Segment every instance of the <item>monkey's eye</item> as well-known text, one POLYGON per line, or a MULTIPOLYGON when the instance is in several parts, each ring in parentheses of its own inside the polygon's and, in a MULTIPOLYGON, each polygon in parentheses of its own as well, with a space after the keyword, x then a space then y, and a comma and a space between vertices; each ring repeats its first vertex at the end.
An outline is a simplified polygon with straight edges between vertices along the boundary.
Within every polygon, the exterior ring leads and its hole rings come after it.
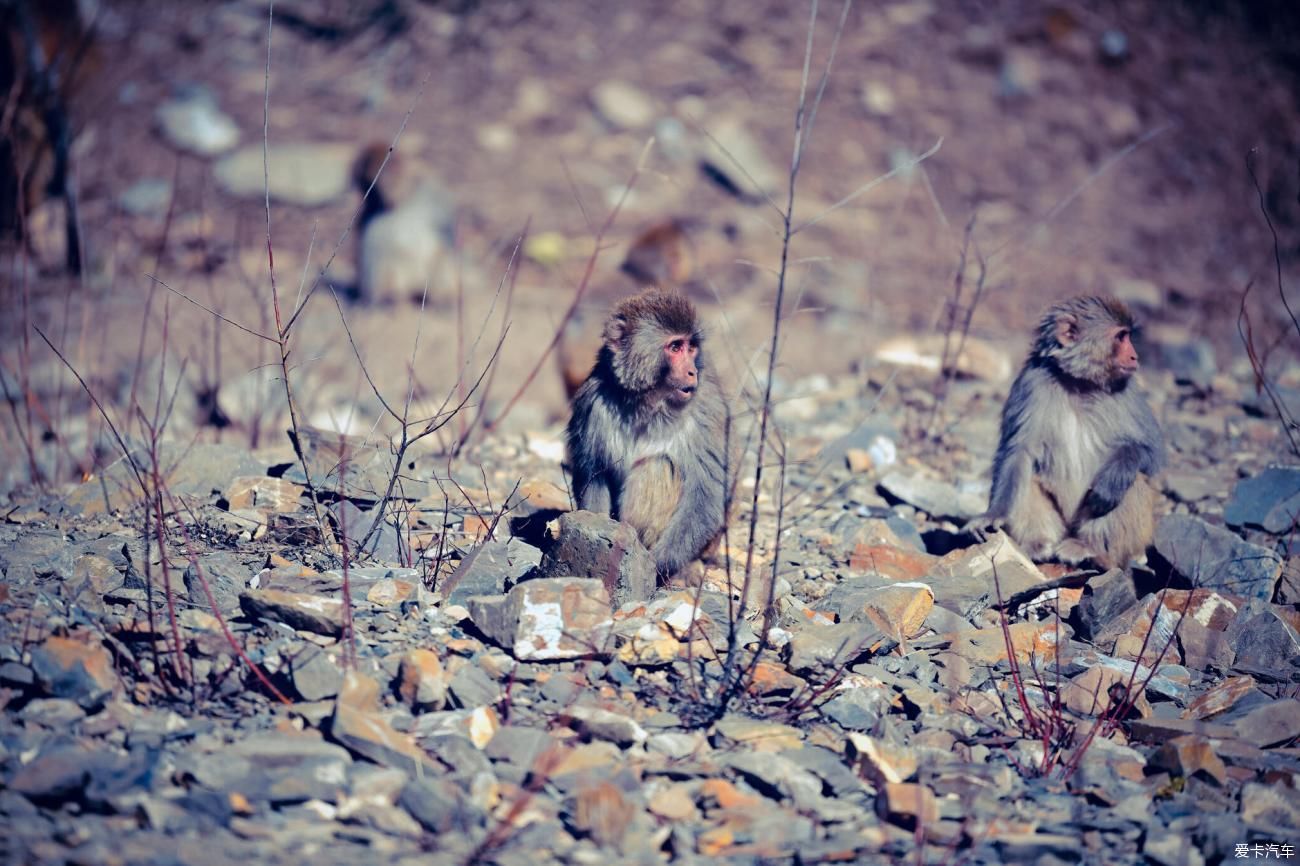
POLYGON ((1115 339, 1116 343, 1122 342, 1130 337, 1132 333, 1127 329, 1121 329, 1116 332, 1115 339))
POLYGON ((685 348, 685 341, 680 338, 669 343, 666 348, 671 354, 680 354, 685 348))

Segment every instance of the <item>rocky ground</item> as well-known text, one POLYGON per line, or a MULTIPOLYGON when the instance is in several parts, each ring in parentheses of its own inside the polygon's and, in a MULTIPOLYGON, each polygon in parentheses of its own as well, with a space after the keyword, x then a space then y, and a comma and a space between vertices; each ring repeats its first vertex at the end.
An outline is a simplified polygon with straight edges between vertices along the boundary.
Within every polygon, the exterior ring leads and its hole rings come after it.
POLYGON ((1278 423, 1247 410, 1248 383, 1221 377, 1212 397, 1164 372, 1147 376, 1173 451, 1150 568, 1090 575, 1030 563, 1001 535, 980 543, 958 527, 983 508, 1001 384, 958 380, 936 417, 966 419, 962 443, 925 441, 906 433, 913 417, 935 418, 929 377, 880 365, 859 380, 800 382, 798 395, 777 403, 787 465, 784 492, 764 481, 747 604, 741 587, 752 481, 742 481, 727 548, 681 585, 657 588, 645 553, 613 522, 568 510, 555 427, 487 440, 466 472, 414 471, 360 561, 339 562, 337 540, 363 536, 386 478, 387 451, 318 434, 308 455, 328 537, 322 542, 303 471, 286 443, 254 452, 228 445, 170 445, 138 459, 140 479, 121 462, 61 496, 10 498, 1 530, 0 808, 9 863, 432 862, 467 863, 729 862, 1200 863, 1292 853, 1300 832, 1300 614, 1300 555, 1293 549, 1300 467, 1268 464, 1286 447, 1278 423), (164 490, 161 525, 138 504, 140 487, 164 490), (775 497, 787 502, 778 540, 775 497), (771 590, 770 629, 758 614, 771 590))
MULTIPOLYGON (((939 152, 796 236, 773 388, 773 432, 756 496, 753 432, 770 341, 780 238, 766 194, 783 195, 807 20, 805 6, 693 0, 613 8, 590 3, 277 2, 267 97, 267 3, 158 4, 102 2, 89 87, 75 116, 88 268, 76 285, 57 275, 60 216, 47 202, 33 212, 33 249, 5 258, 0 342, 0 851, 5 862, 50 864, 391 863, 1198 863, 1294 857, 1300 838, 1300 459, 1282 420, 1300 412, 1300 339, 1285 303, 1297 266, 1295 15, 1286 4, 889 2, 852 8, 800 180, 795 215, 808 218, 944 140, 939 152), (662 588, 624 527, 570 511, 561 437, 565 406, 547 346, 585 271, 596 231, 654 136, 655 142, 601 250, 580 315, 589 327, 632 285, 616 267, 635 235, 667 219, 686 227, 693 265, 683 284, 709 324, 708 357, 734 397, 743 457, 727 540, 701 568, 662 588), (1029 562, 1004 537, 979 538, 962 528, 984 509, 1000 408, 1032 322, 1051 300, 1084 290, 1118 293, 1143 319, 1141 378, 1170 443, 1157 534, 1145 568, 1100 574, 1029 562), (350 163, 359 146, 403 128, 402 152, 444 181, 454 200, 456 242, 424 305, 334 305, 352 280, 350 163), (281 304, 325 276, 285 339, 297 423, 288 416, 266 250, 266 193, 281 304), (393 461, 400 428, 385 406, 424 419, 467 397, 465 410, 393 461), (946 325, 969 315, 973 331, 953 382, 936 381, 946 325), (262 175, 263 108, 271 170, 262 175)), ((813 68, 825 57, 839 12, 822 3, 813 68)))

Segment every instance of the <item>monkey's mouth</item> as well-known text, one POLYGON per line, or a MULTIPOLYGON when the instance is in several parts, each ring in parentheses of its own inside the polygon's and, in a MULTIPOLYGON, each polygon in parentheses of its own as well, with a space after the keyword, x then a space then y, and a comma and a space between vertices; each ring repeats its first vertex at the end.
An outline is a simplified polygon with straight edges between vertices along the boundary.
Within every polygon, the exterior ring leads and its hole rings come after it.
POLYGON ((689 385, 676 388, 672 391, 672 396, 678 401, 683 403, 688 401, 692 398, 697 386, 693 385, 689 385))

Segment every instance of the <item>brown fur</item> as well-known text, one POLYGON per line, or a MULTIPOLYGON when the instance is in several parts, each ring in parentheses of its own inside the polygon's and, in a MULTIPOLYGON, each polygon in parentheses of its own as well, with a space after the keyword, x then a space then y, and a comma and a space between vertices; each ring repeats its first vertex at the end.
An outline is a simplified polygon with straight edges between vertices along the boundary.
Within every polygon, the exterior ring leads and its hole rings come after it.
POLYGON ((680 286, 690 279, 693 269, 693 255, 691 242, 681 222, 677 220, 670 220, 653 226, 637 237, 629 248, 621 267, 624 272, 643 285, 680 286))
POLYGON ((681 480, 677 475, 671 460, 666 455, 639 460, 632 468, 624 482, 620 519, 635 528, 642 543, 648 548, 652 548, 662 535, 681 498, 681 480))

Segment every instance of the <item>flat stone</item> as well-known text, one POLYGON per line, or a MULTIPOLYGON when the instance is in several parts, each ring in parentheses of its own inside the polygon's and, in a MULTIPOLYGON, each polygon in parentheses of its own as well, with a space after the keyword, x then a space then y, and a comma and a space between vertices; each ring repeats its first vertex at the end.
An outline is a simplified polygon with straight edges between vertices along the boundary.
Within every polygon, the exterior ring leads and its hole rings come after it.
POLYGON ((465 708, 494 705, 502 696, 502 688, 481 667, 470 664, 460 665, 448 683, 448 689, 456 705, 465 708))
POLYGON ((567 719, 574 728, 594 738, 615 743, 625 748, 645 742, 648 736, 646 731, 633 719, 627 716, 597 707, 580 704, 565 709, 560 717, 567 719))
POLYGON ((522 582, 504 596, 470 598, 469 607, 472 621, 483 633, 518 659, 536 661, 596 657, 607 653, 606 645, 612 623, 608 591, 600 580, 580 578, 544 578, 522 582))
POLYGON ((973 490, 962 490, 943 480, 919 474, 894 471, 884 476, 879 483, 880 489, 886 494, 915 507, 937 519, 949 519, 957 521, 967 521, 984 513, 987 503, 987 491, 973 490))
POLYGON ((244 590, 239 597, 241 608, 250 618, 279 622, 298 630, 336 637, 342 634, 344 625, 343 602, 339 599, 269 589, 265 590, 244 590))
POLYGON ((239 608, 239 593, 246 590, 255 570, 245 562, 245 558, 226 551, 218 551, 197 556, 187 564, 182 577, 189 600, 197 609, 210 610, 214 601, 220 613, 229 613, 239 608))
POLYGON ((8 781, 7 788, 37 802, 57 803, 76 800, 90 779, 89 761, 91 756, 87 750, 76 748, 63 748, 41 753, 28 763, 20 767, 8 781))
POLYGON ((1282 534, 1294 528, 1296 517, 1300 512, 1300 466, 1275 466, 1266 469, 1258 475, 1239 480, 1224 511, 1224 521, 1230 525, 1258 528, 1274 534, 1282 534))
MULTIPOLYGON (((159 449, 159 465, 164 468, 164 484, 173 496, 206 498, 222 491, 233 476, 265 474, 266 466, 245 447, 215 443, 179 443, 163 442, 159 449)), ((125 458, 119 458, 94 477, 75 488, 63 501, 64 507, 73 513, 86 515, 123 510, 132 506, 139 498, 139 487, 135 476, 125 458)), ((139 466, 150 466, 150 458, 146 450, 133 451, 132 460, 139 466)))
POLYGON ((303 508, 301 498, 305 491, 305 487, 280 478, 274 478, 266 476, 241 476, 233 479, 225 489, 223 496, 227 500, 229 509, 259 509, 264 511, 285 512, 293 512, 303 508))
POLYGON ((882 819, 908 829, 913 829, 919 824, 923 826, 933 826, 939 819, 938 803, 932 791, 925 786, 915 783, 886 783, 880 789, 876 802, 877 813, 882 819))
POLYGON ((1162 743, 1177 736, 1188 734, 1198 735, 1212 739, 1227 739, 1236 736, 1236 730, 1229 725, 1185 719, 1151 717, 1145 719, 1133 720, 1128 724, 1132 740, 1153 743, 1162 743))
POLYGON ((342 686, 344 673, 331 654, 324 649, 313 646, 309 646, 294 656, 290 664, 290 672, 296 692, 304 700, 310 702, 324 700, 336 696, 342 686))
POLYGON ((1240 798, 1242 819, 1254 827, 1274 832, 1279 828, 1300 828, 1300 792, 1283 783, 1268 785, 1256 782, 1249 782, 1242 786, 1240 798))
POLYGON ((933 590, 936 602, 968 618, 978 612, 998 604, 998 590, 1004 603, 1017 594, 1036 588, 1045 581, 1045 577, 1035 564, 1004 534, 998 533, 982 544, 953 551, 942 557, 923 581, 933 590))
POLYGON ((622 842, 639 808, 623 790, 609 781, 597 781, 579 788, 575 793, 570 819, 575 829, 589 837, 598 845, 608 848, 617 848, 622 842))
POLYGON ((775 752, 787 749, 797 749, 802 747, 802 732, 797 728, 787 725, 734 715, 729 715, 716 723, 715 730, 718 736, 724 741, 749 747, 759 752, 775 752))
POLYGON ((556 536, 552 544, 544 553, 538 573, 546 577, 571 577, 590 578, 613 583, 613 600, 617 607, 629 602, 649 599, 657 585, 656 565, 631 527, 617 522, 608 517, 585 511, 562 514, 558 519, 556 536))
POLYGON ((446 704, 448 689, 448 680, 438 655, 429 649, 411 649, 403 655, 399 666, 398 681, 398 694, 404 702, 415 711, 441 710, 446 704))
POLYGON ((1257 693, 1255 678, 1248 676, 1237 676, 1228 679, 1214 686, 1193 700, 1182 713, 1182 718, 1196 720, 1207 720, 1228 711, 1249 695, 1257 693))
POLYGON ((1300 701, 1292 698, 1278 700, 1255 709, 1233 722, 1232 727, 1241 739, 1260 748, 1280 746, 1300 737, 1300 701))
POLYGON ((428 832, 437 835, 462 835, 470 833, 486 823, 486 815, 476 807, 464 791, 456 784, 446 779, 434 778, 417 778, 409 781, 402 791, 398 803, 428 832))
POLYGON ((88 712, 97 710, 114 690, 118 683, 111 656, 101 644, 89 644, 67 637, 51 637, 31 651, 31 667, 39 686, 46 695, 71 699, 88 712))
POLYGON ((1176 776, 1187 778, 1199 773, 1221 785, 1227 784, 1227 771, 1222 761, 1215 753, 1208 739, 1197 735, 1181 735, 1165 742, 1150 760, 1149 765, 1156 768, 1166 770, 1176 776))
POLYGON ((853 548, 849 556, 849 566, 852 571, 872 573, 896 580, 920 580, 937 564, 939 557, 911 549, 887 544, 872 544, 859 542, 853 548))
MULTIPOLYGON (((274 199, 287 204, 309 207, 324 205, 342 196, 350 187, 350 170, 357 151, 352 144, 313 143, 297 142, 270 145, 266 163, 269 168, 269 192, 274 199)), ((264 174, 263 145, 259 143, 241 148, 217 162, 213 170, 218 183, 227 193, 239 197, 260 198, 265 194, 268 181, 264 174)))
POLYGON ((541 551, 514 538, 507 542, 490 541, 475 548, 460 563, 456 569, 443 583, 442 590, 446 603, 465 605, 472 596, 503 594, 509 586, 517 582, 541 562, 541 551))
POLYGON ((330 730, 331 737, 353 752, 382 765, 399 768, 413 775, 438 772, 437 766, 409 737, 394 730, 380 714, 378 708, 379 686, 373 679, 358 672, 348 672, 336 702, 330 730))
POLYGON ((213 156, 229 150, 238 143, 240 136, 239 128, 233 119, 218 107, 215 97, 206 89, 196 89, 183 96, 163 103, 156 109, 156 120, 165 137, 175 148, 202 156, 213 156))
POLYGON ((1157 550, 1176 570, 1198 588, 1215 589, 1240 596, 1268 601, 1272 599, 1282 568, 1281 557, 1270 549, 1243 541, 1232 533, 1189 515, 1171 514, 1160 519, 1153 542, 1157 550))

